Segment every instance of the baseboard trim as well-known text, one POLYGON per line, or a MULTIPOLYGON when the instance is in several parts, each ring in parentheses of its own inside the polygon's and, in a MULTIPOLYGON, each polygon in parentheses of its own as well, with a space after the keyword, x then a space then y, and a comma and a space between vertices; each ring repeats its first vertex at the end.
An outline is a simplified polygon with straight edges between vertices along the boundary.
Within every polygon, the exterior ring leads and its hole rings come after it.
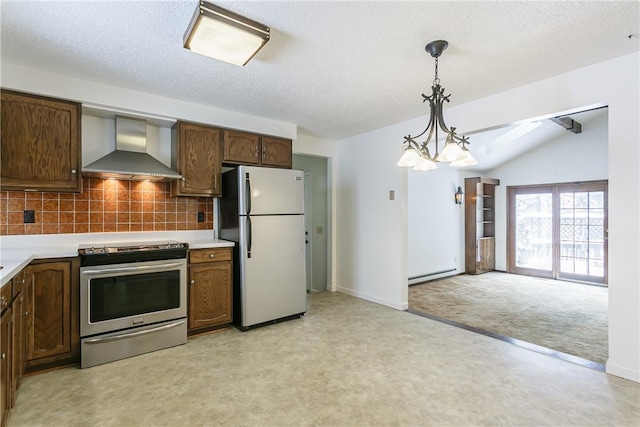
POLYGON ((383 299, 377 297, 373 295, 347 288, 337 287, 337 291, 348 295, 362 299, 382 305, 399 310, 403 311, 408 309, 408 301, 403 303, 399 304, 383 299))
POLYGON ((614 364, 608 361, 606 364, 606 373, 612 375, 619 377, 639 383, 640 383, 640 372, 628 369, 614 364))

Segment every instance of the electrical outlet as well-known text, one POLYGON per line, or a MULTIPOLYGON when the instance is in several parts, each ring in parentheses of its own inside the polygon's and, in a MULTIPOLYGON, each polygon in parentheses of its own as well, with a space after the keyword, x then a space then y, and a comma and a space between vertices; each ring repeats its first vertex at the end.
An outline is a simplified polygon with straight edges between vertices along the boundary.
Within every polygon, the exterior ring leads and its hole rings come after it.
POLYGON ((389 200, 395 200, 395 192, 394 190, 390 190, 389 193, 389 200))
POLYGON ((27 224, 35 223, 35 211, 33 210, 24 210, 23 213, 23 221, 26 225, 27 224))
POLYGON ((200 222, 204 222, 204 212, 200 212, 202 211, 198 212, 197 213, 197 222, 202 223, 200 222))
POLYGON ((320 227, 316 227, 316 234, 322 235, 323 233, 323 227, 319 226, 320 227))

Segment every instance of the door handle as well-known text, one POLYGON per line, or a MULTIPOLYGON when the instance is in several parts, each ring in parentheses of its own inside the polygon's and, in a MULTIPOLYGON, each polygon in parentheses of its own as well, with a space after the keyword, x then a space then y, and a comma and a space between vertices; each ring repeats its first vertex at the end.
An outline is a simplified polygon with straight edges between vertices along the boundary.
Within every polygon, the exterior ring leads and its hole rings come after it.
POLYGON ((248 215, 246 218, 247 222, 247 257, 251 259, 252 241, 252 226, 251 219, 248 215))
POLYGON ((246 173, 245 184, 246 196, 245 194, 246 203, 247 215, 250 215, 251 211, 251 198, 252 198, 251 194, 251 190, 250 177, 249 173, 246 173))
POLYGON ((99 338, 85 339, 83 342, 87 344, 95 344, 105 342, 113 341, 139 336, 145 335, 168 329, 182 325, 186 321, 182 320, 177 322, 176 322, 150 329, 129 333, 109 337, 99 338))
POLYGON ((82 274, 89 275, 107 274, 114 273, 120 273, 142 271, 155 270, 162 271, 166 269, 171 269, 178 268, 184 264, 181 263, 169 263, 165 264, 150 266, 141 266, 127 267, 115 268, 92 270, 86 270, 82 272, 82 274))

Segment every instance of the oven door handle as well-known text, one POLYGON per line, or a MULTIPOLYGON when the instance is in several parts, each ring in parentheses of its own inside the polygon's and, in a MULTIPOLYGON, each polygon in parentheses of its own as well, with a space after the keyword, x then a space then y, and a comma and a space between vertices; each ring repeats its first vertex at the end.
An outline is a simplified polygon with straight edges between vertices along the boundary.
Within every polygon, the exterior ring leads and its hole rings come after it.
POLYGON ((179 326, 185 323, 184 319, 179 321, 164 325, 154 328, 141 331, 134 332, 122 334, 114 336, 99 338, 84 339, 82 343, 91 344, 95 344, 112 341, 135 337, 149 334, 179 326))
POLYGON ((82 274, 91 275, 106 274, 110 273, 131 272, 141 271, 156 270, 161 270, 174 268, 181 267, 184 263, 168 263, 166 264, 150 266, 139 266, 129 267, 113 268, 94 270, 86 270, 82 271, 82 274))

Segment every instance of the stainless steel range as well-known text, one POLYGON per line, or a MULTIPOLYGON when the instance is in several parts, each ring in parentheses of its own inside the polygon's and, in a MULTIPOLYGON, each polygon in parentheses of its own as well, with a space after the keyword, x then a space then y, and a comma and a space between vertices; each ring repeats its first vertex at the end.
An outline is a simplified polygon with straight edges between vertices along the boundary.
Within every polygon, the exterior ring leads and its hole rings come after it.
POLYGON ((81 369, 161 349, 187 343, 187 302, 186 259, 188 243, 171 242, 155 242, 132 245, 103 245, 81 246, 78 251, 81 259, 80 278, 80 309, 81 369))

